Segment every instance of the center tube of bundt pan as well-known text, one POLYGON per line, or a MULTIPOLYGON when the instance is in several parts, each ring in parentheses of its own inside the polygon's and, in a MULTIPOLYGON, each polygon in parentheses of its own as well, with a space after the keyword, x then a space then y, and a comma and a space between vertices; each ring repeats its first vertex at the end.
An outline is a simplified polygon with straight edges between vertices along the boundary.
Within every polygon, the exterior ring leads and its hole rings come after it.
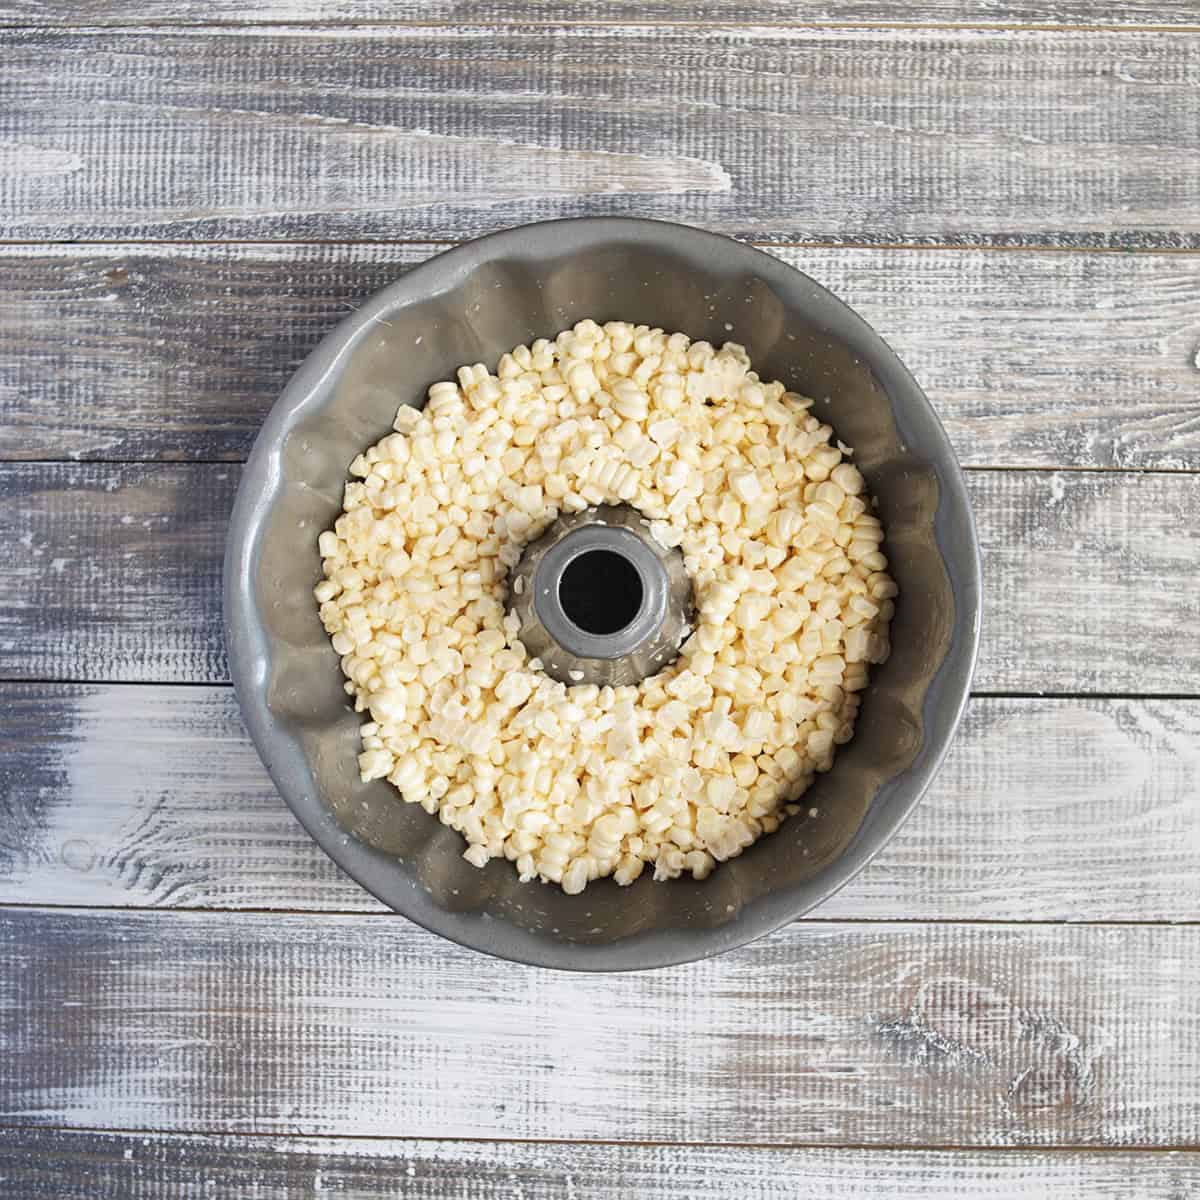
POLYGON ((520 622, 518 637, 548 675, 566 684, 630 685, 652 675, 673 661, 690 633, 694 608, 692 584, 679 549, 667 549, 650 537, 648 520, 629 505, 605 505, 558 517, 539 538, 527 545, 509 578, 509 606, 520 622))

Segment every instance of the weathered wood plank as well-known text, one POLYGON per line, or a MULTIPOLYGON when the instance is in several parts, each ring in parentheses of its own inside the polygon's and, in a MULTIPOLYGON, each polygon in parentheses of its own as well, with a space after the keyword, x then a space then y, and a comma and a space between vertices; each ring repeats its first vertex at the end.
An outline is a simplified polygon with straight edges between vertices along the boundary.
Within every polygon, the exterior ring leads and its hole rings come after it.
MULTIPOLYGON (((0 541, 19 548, 13 568, 0 574, 0 679, 218 682, 227 678, 220 621, 219 579, 224 523, 240 469, 234 465, 0 464, 0 541)), ((1200 477, 1191 474, 970 472, 969 483, 984 549, 986 614, 977 690, 1008 692, 1194 694, 1200 673, 1200 643, 1185 634, 1200 620, 1200 532, 1194 519, 1200 502, 1200 477)))
POLYGON ((369 296, 444 247, 425 245, 86 246, 0 247, 6 287, 0 298, 0 457, 11 459, 244 459, 265 416, 290 375, 325 333, 369 296))
POLYGON ((393 917, 9 910, 0 914, 0 1031, 6 1050, 0 1077, 0 1116, 5 1122, 174 1131, 384 1135, 784 1144, 1194 1146, 1200 1133, 1200 968, 1194 929, 1168 926, 1002 926, 799 924, 715 960, 651 973, 584 977, 486 960, 393 917))
POLYGON ((68 33, 15 31, 4 46, 0 235, 10 238, 456 238, 535 218, 586 213, 625 213, 681 219, 765 240, 997 244, 1200 245, 1194 80, 1200 63, 1200 34, 1086 32, 599 25, 506 27, 447 26, 68 33), (47 92, 47 71, 62 84, 47 92))
POLYGON ((0 903, 237 908, 282 908, 380 912, 386 909, 351 881, 316 847, 277 795, 242 726, 232 688, 36 685, 0 685, 0 760, 0 903))
MULTIPOLYGON (((1092 0, 991 0, 985 7, 967 0, 770 0, 699 0, 695 3, 673 0, 594 0, 590 4, 571 6, 570 17, 576 21, 691 22, 709 21, 742 24, 939 24, 1113 27, 1195 27, 1200 21, 1190 0, 1136 0, 1116 6, 1099 6, 1092 0)), ((407 21, 496 24, 564 20, 563 5, 541 0, 411 0, 391 4, 378 0, 268 0, 249 9, 235 0, 150 0, 133 11, 110 0, 87 0, 69 5, 46 0, 9 0, 0 6, 0 24, 73 27, 228 23, 249 25, 259 22, 319 22, 324 24, 407 21)))
POLYGON ((1200 677, 1199 644, 1187 634, 1200 620, 1200 477, 1193 475, 1136 476, 1105 474, 974 472, 967 478, 984 558, 984 631, 976 680, 977 690, 1193 694, 1200 677))
POLYGON ((971 474, 968 480, 984 558, 984 632, 975 684, 980 691, 1160 692, 1167 695, 1194 694, 1200 666, 1184 643, 1200 644, 1187 634, 1200 623, 1200 475, 1143 475, 1002 472, 971 474))
MULTIPOLYGON (((884 853, 815 914, 825 919, 1200 921, 1200 702, 974 700, 952 753, 923 803, 884 853)), ((339 872, 306 835, 277 796, 242 728, 230 689, 112 686, 6 685, 0 691, 5 730, 0 736, 0 904, 381 912, 383 907, 339 872)))
POLYGON ((220 574, 226 525, 238 476, 238 468, 8 465, 0 467, 0 540, 11 548, 8 568, 0 575, 0 678, 223 679, 227 677, 220 614, 220 574))
MULTIPOLYGON (((263 417, 289 375, 322 335, 364 298, 440 248, 432 245, 0 246, 6 288, 0 296, 0 457, 11 459, 243 459, 263 417), (203 337, 181 336, 180 330, 201 330, 203 337)), ((946 424, 963 462, 976 466, 1200 468, 1200 323, 1200 256, 1030 252, 1014 253, 812 247, 773 250, 842 295, 879 329, 921 379, 946 424)))
POLYGON ((455 1143, 421 1140, 100 1133, 25 1127, 0 1131, 0 1181, 9 1200, 163 1200, 206 1200, 214 1194, 254 1197, 258 1200, 298 1200, 325 1193, 352 1196, 357 1200, 476 1200, 483 1196, 522 1197, 526 1200, 680 1200, 727 1200, 735 1180, 737 1195, 749 1200, 1022 1200, 1176 1200, 1200 1190, 1200 1154, 1186 1152, 966 1151, 507 1143, 455 1143))

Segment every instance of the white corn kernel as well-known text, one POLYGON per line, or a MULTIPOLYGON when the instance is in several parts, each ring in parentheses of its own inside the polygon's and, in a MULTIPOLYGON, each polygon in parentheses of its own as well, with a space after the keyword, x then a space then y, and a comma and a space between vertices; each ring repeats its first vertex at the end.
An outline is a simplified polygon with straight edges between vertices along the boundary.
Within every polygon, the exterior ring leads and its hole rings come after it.
POLYGON ((555 338, 504 354, 493 375, 479 363, 430 388, 426 409, 401 408, 389 435, 354 459, 341 517, 317 539, 325 575, 313 592, 358 710, 368 714, 358 766, 364 778, 384 778, 469 839, 465 857, 477 866, 505 856, 525 881, 541 877, 575 893, 600 874, 629 885, 650 861, 657 880, 690 872, 698 879, 780 823, 797 795, 851 735, 869 663, 885 660, 896 588, 886 572, 882 526, 869 505, 861 475, 804 399, 753 375, 742 347, 715 347, 649 327, 584 321, 555 338), (558 514, 623 499, 644 513, 649 536, 683 554, 702 618, 679 660, 635 686, 599 689, 569 675, 570 689, 547 678, 522 645, 503 588, 522 546, 558 514))

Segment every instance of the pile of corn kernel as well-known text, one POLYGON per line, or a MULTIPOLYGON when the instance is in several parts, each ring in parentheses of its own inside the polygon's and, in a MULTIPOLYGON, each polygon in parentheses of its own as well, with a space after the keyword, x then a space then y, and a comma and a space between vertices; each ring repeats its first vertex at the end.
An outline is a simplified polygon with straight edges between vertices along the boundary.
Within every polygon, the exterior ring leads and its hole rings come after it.
POLYGON ((658 881, 689 872, 698 879, 780 825, 816 772, 830 769, 836 746, 850 739, 869 665, 886 659, 895 588, 880 548, 884 533, 846 449, 810 411, 813 402, 759 379, 740 345, 714 346, 648 327, 586 320, 555 337, 505 353, 494 374, 477 364, 430 388, 425 409, 401 407, 392 433, 354 460, 339 519, 318 541, 326 578, 314 590, 358 711, 369 711, 359 763, 364 781, 382 777, 466 838, 465 858, 477 867, 500 855, 512 861, 523 880, 553 881, 572 894, 604 875, 628 885, 650 864, 658 881), (695 590, 696 625, 675 662, 633 687, 566 686, 548 677, 516 637, 517 620, 506 612, 506 576, 524 548, 559 514, 621 502, 638 509, 662 546, 680 547, 695 590))

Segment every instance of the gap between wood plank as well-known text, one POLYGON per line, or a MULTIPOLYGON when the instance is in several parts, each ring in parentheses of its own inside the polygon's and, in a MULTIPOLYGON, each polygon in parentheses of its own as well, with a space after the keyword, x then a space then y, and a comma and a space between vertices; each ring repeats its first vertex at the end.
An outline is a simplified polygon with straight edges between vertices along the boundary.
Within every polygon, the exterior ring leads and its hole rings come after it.
MULTIPOLYGON (((166 466, 226 467, 244 465, 246 459, 210 459, 202 458, 172 459, 75 457, 70 458, 0 459, 0 467, 10 462, 32 467, 45 466, 114 465, 159 467, 166 466)), ((1079 474, 1110 475, 1120 474, 1139 475, 1173 475, 1188 476, 1200 474, 1200 467, 1192 468, 1079 466, 1002 465, 988 466, 960 464, 961 469, 968 473, 992 472, 1033 473, 1067 472, 1079 474)))
MULTIPOLYGON (((1124 701, 1193 701, 1200 700, 1200 693, 1192 694, 1145 693, 1113 692, 1102 696, 1092 693, 1076 693, 1049 691, 971 690, 970 700, 1018 700, 1075 702, 1096 699, 1124 701)), ((34 682, 44 685, 47 681, 38 680, 34 682)))
MULTIPOLYGON (((1111 236, 1106 234, 1067 234, 1076 241, 1072 244, 1024 240, 1022 235, 1014 235, 1014 241, 951 242, 819 239, 743 237, 717 230, 710 231, 750 246, 773 250, 825 250, 959 251, 965 253, 1031 253, 1193 256, 1200 255, 1200 237, 1185 245, 1167 244, 1171 239, 1180 240, 1180 235, 1138 231, 1140 236, 1150 236, 1150 243, 1126 246, 1102 242, 1091 244, 1085 239, 1111 236)), ((519 225, 503 225, 469 239, 443 239, 428 237, 382 240, 376 237, 360 239, 349 237, 325 239, 312 237, 268 239, 260 238, 176 238, 132 237, 17 239, 0 239, 0 247, 33 249, 62 246, 99 247, 273 247, 277 246, 368 247, 439 246, 451 249, 519 225)), ((706 229, 693 223, 651 218, 662 223, 692 224, 697 229, 706 229)), ((598 219, 626 219, 602 216, 598 219)))
POLYGON ((431 1137, 427 1135, 302 1133, 282 1131, 190 1129, 184 1130, 147 1127, 116 1128, 103 1126, 0 1122, 0 1131, 42 1131, 69 1134, 123 1137, 157 1137, 182 1141, 189 1138, 275 1140, 289 1139, 344 1144, 389 1142, 511 1146, 586 1146, 619 1148, 745 1150, 785 1153, 798 1151, 871 1152, 919 1155, 931 1152, 979 1154, 1001 1153, 1016 1156, 1038 1153, 1070 1155, 1107 1154, 1136 1155, 1200 1152, 1200 1143, 1160 1144, 1147 1146, 1096 1144, 1076 1144, 988 1145, 948 1143, 914 1144, 873 1142, 787 1142, 616 1140, 580 1138, 555 1139, 476 1137, 431 1137))
MULTIPOLYGON (((1200 692, 1150 691, 971 691, 970 700, 1048 700, 1066 703, 1099 700, 1108 700, 1184 702, 1200 700, 1200 692)), ((219 688, 227 691, 232 690, 233 684, 227 679, 66 679, 44 677, 27 676, 8 679, 0 676, 0 686, 15 688, 103 688, 108 685, 117 688, 219 688)))
POLYGON ((118 21, 80 26, 9 22, 0 22, 0 30, 50 32, 101 36, 117 30, 147 35, 162 31, 198 33, 232 31, 251 34, 260 29, 274 33, 291 30, 333 33, 362 28, 379 30, 438 29, 453 23, 457 29, 496 30, 562 28, 592 28, 747 31, 751 30, 888 31, 923 33, 957 32, 1121 34, 1200 34, 1200 25, 1151 25, 957 22, 813 21, 785 22, 778 21, 680 20, 640 17, 635 23, 611 17, 581 20, 536 18, 455 22, 449 19, 433 21, 355 18, 340 22, 323 21, 259 20, 244 22, 221 20, 198 23, 165 20, 133 23, 118 21))
MULTIPOLYGON (((969 700, 1016 700, 1076 702, 1101 701, 1191 702, 1200 701, 1200 693, 1113 692, 1079 692, 988 690, 969 692, 969 700)), ((0 686, 55 687, 90 687, 113 686, 137 688, 151 687, 233 689, 230 680, 118 679, 40 677, 0 677, 0 686)))
MULTIPOLYGON (((100 465, 164 467, 179 466, 225 468, 244 465, 247 460, 239 458, 174 458, 68 457, 64 458, 7 459, 0 457, 0 468, 9 465, 19 465, 23 467, 46 467, 100 465)), ((1121 474, 1140 476, 1156 475, 1179 476, 1200 475, 1200 468, 1080 466, 1076 465, 1052 466, 1015 464, 987 465, 958 464, 965 473, 1022 473, 1029 474, 1066 473, 1108 476, 1121 474)))
MULTIPOLYGON (((145 904, 106 905, 101 904, 88 905, 9 901, 0 902, 0 916, 7 912, 91 915, 95 914, 134 915, 160 914, 253 917, 353 920, 368 919, 375 921, 410 920, 396 910, 372 911, 278 907, 215 907, 208 905, 176 905, 169 907, 145 904)), ((781 929, 800 925, 869 927, 876 926, 994 928, 998 927, 1092 929, 1179 929, 1200 928, 1199 920, 1045 919, 988 918, 870 917, 823 916, 807 914, 784 923, 781 929)))

